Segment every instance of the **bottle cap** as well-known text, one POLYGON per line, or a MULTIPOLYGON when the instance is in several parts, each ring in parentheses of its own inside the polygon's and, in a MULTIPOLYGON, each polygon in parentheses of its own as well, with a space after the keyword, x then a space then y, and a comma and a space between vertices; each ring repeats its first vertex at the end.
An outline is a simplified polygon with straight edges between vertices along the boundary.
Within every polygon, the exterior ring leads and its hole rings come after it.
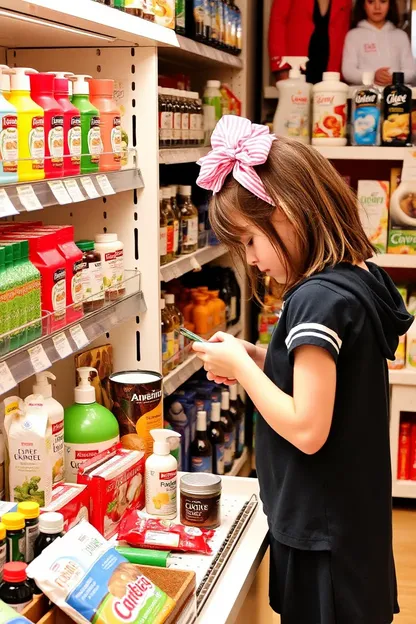
POLYGON ((221 403, 217 401, 213 401, 211 404, 211 422, 219 422, 220 420, 221 403))
POLYGON ((40 507, 38 503, 30 501, 26 501, 18 504, 18 512, 22 514, 27 519, 35 519, 39 517, 40 513, 40 507))
POLYGON ((340 73, 338 72, 323 72, 323 81, 340 81, 340 73))
POLYGON ((40 516, 39 524, 39 528, 40 532, 47 534, 55 534, 63 532, 64 528, 64 517, 61 513, 55 512, 46 512, 40 516))
POLYGON ((364 85, 371 85, 374 83, 374 79, 375 73, 371 71, 367 71, 362 73, 362 81, 364 85))
POLYGON ((230 400, 235 401, 237 400, 238 395, 237 388, 237 384, 234 384, 230 386, 229 387, 230 400))
POLYGON ((69 79, 70 76, 74 76, 74 72, 69 72, 51 71, 53 72, 46 72, 52 74, 55 76, 54 90, 55 94, 72 96, 73 89, 72 88, 72 83, 69 79))
POLYGON ((93 78, 89 75, 83 75, 75 75, 69 79, 73 84, 73 95, 89 95, 89 84, 87 80, 89 78, 93 78))
POLYGON ((197 431, 206 431, 207 427, 207 415, 206 411, 202 410, 197 412, 197 431))
POLYGON ((25 519, 23 514, 19 512, 9 512, 2 516, 1 520, 7 531, 13 531, 23 529, 25 526, 25 519))
POLYGON ((178 187, 177 185, 170 185, 171 197, 175 197, 176 198, 178 187))
POLYGON ((164 456, 170 455, 170 449, 169 438, 174 437, 180 438, 182 436, 180 434, 172 430, 164 429, 154 429, 149 431, 154 440, 153 449, 153 454, 164 456))
POLYGON ((1 541, 5 539, 6 535, 6 529, 5 525, 1 522, 0 523, 0 539, 1 541))
POLYGON ((30 82, 30 74, 38 73, 34 69, 30 68, 18 68, 14 68, 14 72, 11 76, 11 91, 30 91, 31 87, 30 82))
POLYGON ((218 90, 221 86, 221 82, 218 80, 208 80, 206 84, 207 88, 218 88, 218 90))
POLYGON ((392 77, 392 83, 395 84, 404 84, 404 73, 402 72, 393 72, 392 77))
POLYGON ((172 294, 166 294, 165 299, 167 305, 174 305, 175 303, 175 296, 172 294))
POLYGON ((98 374, 97 370, 92 367, 79 367, 77 369, 80 379, 79 385, 75 387, 74 395, 75 399, 75 403, 82 404, 88 404, 96 402, 96 395, 95 388, 91 384, 90 379, 89 381, 90 372, 94 371, 98 374))
POLYGON ((3 579, 5 582, 14 583, 23 582, 27 580, 27 576, 26 572, 27 564, 22 562, 13 561, 15 562, 9 562, 4 564, 3 575, 3 579))
POLYGON ((95 242, 98 243, 105 243, 118 242, 117 234, 111 233, 104 233, 102 234, 96 234, 95 237, 95 242))
POLYGON ((54 88, 55 78, 54 74, 42 73, 34 73, 29 76, 31 89, 31 93, 38 93, 36 94, 44 93, 52 96, 54 92, 54 88))
POLYGON ((114 80, 110 79, 88 79, 90 94, 92 96, 106 96, 112 98, 114 93, 114 80))
POLYGON ((221 396, 221 409, 224 410, 229 410, 230 393, 227 391, 222 391, 221 396))
POLYGON ((3 92, 9 93, 10 91, 10 75, 14 72, 6 65, 1 65, 0 63, 0 91, 3 92))
POLYGON ((162 187, 162 195, 163 199, 171 200, 171 194, 170 187, 162 187))
POLYGON ((179 188, 179 194, 185 196, 191 196, 192 192, 192 187, 190 186, 180 185, 179 188))
POLYGON ((76 241, 76 246, 82 251, 90 251, 94 250, 95 245, 93 240, 79 240, 81 241, 76 241))
POLYGON ((166 305, 166 303, 165 299, 162 298, 160 301, 160 306, 161 310, 164 310, 166 305))
POLYGON ((36 376, 36 382, 33 386, 33 394, 38 394, 43 395, 44 398, 48 398, 52 397, 52 386, 49 384, 48 379, 56 380, 56 376, 49 371, 43 371, 39 373, 36 373, 35 378, 36 376))

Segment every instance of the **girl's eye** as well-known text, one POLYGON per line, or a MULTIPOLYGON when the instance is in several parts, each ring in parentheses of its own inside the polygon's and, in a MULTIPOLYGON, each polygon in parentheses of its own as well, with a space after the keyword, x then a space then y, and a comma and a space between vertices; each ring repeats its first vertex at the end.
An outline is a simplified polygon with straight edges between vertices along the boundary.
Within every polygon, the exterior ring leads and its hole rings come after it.
POLYGON ((253 241, 253 239, 251 238, 246 242, 246 246, 248 247, 252 245, 253 241))

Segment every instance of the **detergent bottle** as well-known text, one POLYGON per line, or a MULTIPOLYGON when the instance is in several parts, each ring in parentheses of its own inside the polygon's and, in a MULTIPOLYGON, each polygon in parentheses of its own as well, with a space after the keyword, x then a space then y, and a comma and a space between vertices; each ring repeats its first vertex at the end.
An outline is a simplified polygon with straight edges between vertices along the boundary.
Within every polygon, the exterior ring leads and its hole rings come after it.
POLYGON ((80 111, 81 125, 81 173, 96 173, 99 169, 100 155, 102 151, 102 145, 100 129, 100 115, 98 109, 91 104, 89 97, 89 84, 87 79, 92 77, 88 75, 76 75, 70 78, 73 82, 73 91, 72 104, 80 111))
POLYGON ((145 464, 145 481, 146 503, 146 512, 150 515, 171 519, 175 518, 177 514, 177 472, 178 466, 176 458, 171 453, 169 438, 175 437, 180 439, 181 435, 175 431, 167 429, 152 429, 149 434, 154 438, 153 450, 153 454, 148 457, 145 464))
POLYGON ((301 74, 300 68, 305 69, 309 57, 288 57, 282 57, 282 64, 289 63, 291 66, 288 79, 279 81, 276 84, 278 90, 279 98, 278 104, 273 121, 273 132, 278 136, 283 136, 296 139, 303 143, 310 144, 310 113, 311 91, 312 85, 306 82, 305 76, 301 74))
POLYGON ((13 183, 17 182, 18 178, 17 174, 18 162, 18 142, 17 119, 17 110, 5 97, 3 91, 3 86, 7 86, 6 82, 3 82, 4 77, 8 79, 10 84, 9 74, 12 72, 7 66, 0 65, 0 184, 13 183))
POLYGON ((55 99, 63 111, 63 120, 64 174, 66 176, 80 175, 81 151, 81 121, 80 112, 70 101, 69 96, 70 88, 72 94, 72 82, 68 80, 69 72, 54 72, 55 79, 54 86, 54 95, 55 99))
POLYGON ((11 93, 9 101, 17 111, 18 155, 18 182, 40 180, 45 178, 44 164, 45 148, 44 125, 44 109, 32 100, 30 93, 30 74, 37 73, 35 69, 18 67, 13 69, 11 76, 11 93))
POLYGON ((90 102, 99 110, 100 118, 100 128, 103 151, 100 157, 99 171, 110 171, 119 170, 121 166, 122 144, 121 121, 121 113, 113 98, 114 88, 114 81, 110 79, 93 79, 89 81, 90 95, 90 102))
POLYGON ((32 99, 44 109, 45 137, 45 177, 49 179, 63 177, 64 148, 63 110, 53 97, 54 91, 54 84, 55 78, 53 74, 41 73, 30 74, 31 94, 32 99))

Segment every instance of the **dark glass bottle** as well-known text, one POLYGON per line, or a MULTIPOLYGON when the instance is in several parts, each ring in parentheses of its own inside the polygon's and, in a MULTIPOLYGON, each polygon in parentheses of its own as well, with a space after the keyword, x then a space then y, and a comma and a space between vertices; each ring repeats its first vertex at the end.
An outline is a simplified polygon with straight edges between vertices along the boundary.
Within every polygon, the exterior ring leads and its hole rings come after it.
POLYGON ((235 454, 236 458, 240 458, 244 450, 245 440, 245 413, 243 405, 239 401, 237 384, 230 386, 230 413, 233 419, 235 426, 235 454))
POLYGON ((239 322, 241 314, 241 291, 237 280, 234 272, 230 269, 226 269, 227 279, 228 277, 229 288, 231 293, 230 308, 230 317, 229 321, 233 326, 239 322))
POLYGON ((225 303, 226 307, 226 321, 227 327, 230 323, 231 305, 231 299, 232 295, 229 280, 227 275, 225 269, 219 268, 216 274, 215 283, 216 281, 216 287, 219 291, 219 298, 225 303))
POLYGON ((212 447, 207 434, 207 418, 206 411, 199 411, 197 414, 197 426, 196 437, 191 446, 191 472, 197 472, 212 473, 213 466, 212 455, 212 447))
POLYGON ((231 472, 235 456, 235 429, 234 422, 229 412, 230 398, 229 392, 224 390, 221 394, 221 422, 223 427, 225 440, 225 473, 231 472))
POLYGON ((387 86, 384 90, 384 112, 382 130, 382 146, 403 147, 407 145, 411 145, 411 136, 412 126, 411 122, 412 102, 412 91, 404 83, 404 72, 393 72, 392 85, 387 86), (400 134, 396 134, 399 130, 400 134))
POLYGON ((204 8, 204 41, 205 43, 209 43, 211 39, 211 11, 210 0, 203 0, 204 8))
POLYGON ((39 556, 42 551, 59 537, 63 536, 64 526, 64 517, 61 513, 53 512, 47 512, 40 515, 39 524, 39 534, 35 542, 34 550, 35 558, 39 556))
POLYGON ((19 613, 30 603, 33 597, 33 589, 27 578, 26 570, 27 564, 23 562, 18 562, 9 562, 4 565, 3 576, 3 581, 0 586, 0 599, 7 604, 11 606, 19 613))
POLYGON ((214 474, 223 475, 225 472, 225 437, 223 427, 221 421, 221 402, 213 402, 211 405, 211 419, 208 431, 208 437, 212 447, 213 471, 214 474))
POLYGON ((175 146, 179 146, 181 143, 181 105, 179 97, 179 93, 177 89, 172 89, 172 108, 173 122, 172 145, 175 146))

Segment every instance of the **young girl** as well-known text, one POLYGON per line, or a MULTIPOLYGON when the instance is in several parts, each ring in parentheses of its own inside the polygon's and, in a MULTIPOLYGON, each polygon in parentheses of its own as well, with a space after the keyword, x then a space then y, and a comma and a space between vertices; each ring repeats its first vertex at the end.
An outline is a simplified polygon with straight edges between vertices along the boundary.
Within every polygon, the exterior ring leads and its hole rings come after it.
POLYGON ((364 71, 375 71, 375 84, 385 87, 392 82, 392 72, 405 72, 405 83, 413 83, 415 76, 415 64, 409 39, 406 33, 397 27, 399 21, 396 0, 356 0, 353 16, 353 28, 346 36, 343 53, 342 72, 345 80, 351 84, 358 85, 362 84, 362 75, 364 71))
POLYGON ((399 336, 407 331, 413 321, 388 274, 367 260, 375 252, 365 236, 358 216, 356 196, 326 159, 312 148, 295 141, 270 135, 268 129, 241 118, 226 115, 217 125, 212 138, 213 149, 200 163, 199 185, 214 192, 210 207, 211 224, 219 239, 245 262, 254 290, 260 274, 268 274, 282 286, 284 293, 283 311, 267 351, 224 333, 217 333, 210 342, 194 344, 193 348, 202 360, 209 379, 221 384, 241 383, 261 415, 256 433, 256 461, 262 501, 270 528, 270 604, 282 617, 282 624, 390 624, 398 609, 392 538, 391 474, 389 440, 388 372, 385 358, 393 359, 399 336))

